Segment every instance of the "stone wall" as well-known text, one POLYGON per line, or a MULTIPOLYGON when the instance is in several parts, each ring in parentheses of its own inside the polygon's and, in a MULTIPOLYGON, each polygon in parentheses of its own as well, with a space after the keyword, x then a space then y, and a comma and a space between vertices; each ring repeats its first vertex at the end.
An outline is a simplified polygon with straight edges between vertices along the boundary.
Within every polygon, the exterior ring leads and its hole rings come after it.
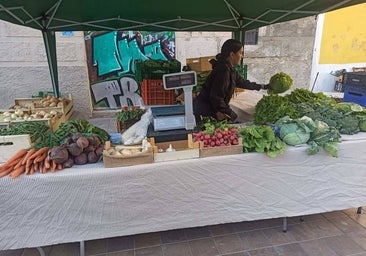
MULTIPOLYGON (((294 78, 295 86, 309 88, 309 81, 313 49, 316 21, 314 17, 268 26, 260 29, 258 45, 250 46, 245 46, 245 57, 244 61, 248 66, 248 79, 261 83, 267 83, 270 77, 274 74, 281 71, 288 73, 294 78)), ((27 28, 0 21, 0 109, 8 108, 14 104, 14 99, 28 97, 36 94, 40 91, 53 91, 41 32, 27 28)), ((72 93, 74 100, 74 117, 90 118, 92 114, 90 99, 89 84, 86 62, 84 37, 82 32, 73 32, 73 36, 64 36, 60 33, 56 33, 60 93, 65 94, 72 93)), ((186 58, 216 55, 220 50, 222 43, 231 36, 231 32, 176 32, 176 57, 184 66, 186 58)))

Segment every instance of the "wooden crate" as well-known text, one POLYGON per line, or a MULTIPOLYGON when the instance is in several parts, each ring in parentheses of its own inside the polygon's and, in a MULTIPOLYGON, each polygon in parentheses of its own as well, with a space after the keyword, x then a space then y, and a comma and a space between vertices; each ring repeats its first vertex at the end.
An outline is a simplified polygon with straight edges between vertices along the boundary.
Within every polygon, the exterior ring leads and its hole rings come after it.
POLYGON ((239 154, 243 153, 243 151, 242 138, 239 138, 239 144, 237 145, 226 146, 208 147, 204 147, 204 145, 202 141, 199 142, 200 146, 200 158, 202 158, 214 156, 219 156, 226 155, 239 154))
POLYGON ((105 145, 105 149, 103 152, 103 161, 104 167, 109 168, 127 166, 152 163, 154 162, 154 158, 153 153, 151 148, 149 152, 135 154, 130 156, 120 155, 116 155, 112 156, 107 153, 107 149, 108 151, 111 147, 111 145, 110 141, 107 141, 105 145))
POLYGON ((161 162, 179 160, 188 159, 199 158, 199 142, 193 142, 192 134, 188 134, 187 140, 183 140, 163 142, 155 143, 154 138, 150 138, 150 143, 152 144, 154 153, 154 162, 161 162), (171 144, 175 151, 170 152, 166 152, 166 150, 171 144))
POLYGON ((39 102, 43 99, 41 98, 18 98, 13 101, 15 101, 15 105, 10 108, 20 107, 23 109, 28 109, 30 110, 32 114, 34 114, 39 111, 44 111, 49 113, 52 110, 56 111, 59 113, 64 114, 68 113, 72 108, 73 110, 73 103, 72 96, 73 95, 69 94, 65 101, 60 106, 50 107, 39 107, 39 102))
POLYGON ((73 106, 69 104, 67 108, 65 108, 65 110, 66 112, 61 115, 55 117, 50 120, 50 124, 51 130, 52 132, 56 131, 57 128, 63 123, 67 122, 71 117, 73 113, 73 106))
POLYGON ((210 71, 212 70, 212 66, 210 62, 209 61, 216 58, 215 56, 208 56, 204 57, 190 58, 186 59, 186 63, 189 67, 190 69, 195 71, 198 72, 203 72, 210 71))
POLYGON ((31 142, 29 133, 24 135, 14 135, 0 136, 0 162, 2 163, 6 161, 20 150, 23 149, 27 149, 31 147, 31 142))

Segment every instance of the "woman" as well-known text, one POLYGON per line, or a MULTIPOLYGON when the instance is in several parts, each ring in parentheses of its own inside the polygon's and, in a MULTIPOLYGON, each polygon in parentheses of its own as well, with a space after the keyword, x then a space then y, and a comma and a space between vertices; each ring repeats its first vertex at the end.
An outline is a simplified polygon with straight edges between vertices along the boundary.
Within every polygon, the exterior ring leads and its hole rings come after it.
POLYGON ((219 121, 226 120, 234 123, 237 118, 237 114, 230 108, 229 103, 233 95, 235 87, 253 90, 268 89, 268 85, 261 85, 242 78, 235 69, 235 66, 240 64, 244 53, 243 45, 240 41, 233 39, 229 39, 222 45, 221 52, 216 57, 217 60, 211 60, 210 62, 212 65, 213 69, 206 80, 202 90, 193 102, 193 109, 196 120, 198 122, 204 117, 213 117, 219 121))

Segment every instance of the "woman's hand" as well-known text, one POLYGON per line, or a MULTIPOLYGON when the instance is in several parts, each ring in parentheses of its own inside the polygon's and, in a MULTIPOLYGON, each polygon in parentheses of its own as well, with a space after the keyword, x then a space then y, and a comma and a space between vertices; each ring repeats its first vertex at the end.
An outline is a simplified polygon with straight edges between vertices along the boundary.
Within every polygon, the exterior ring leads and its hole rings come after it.
POLYGON ((219 121, 230 120, 231 118, 230 116, 226 114, 219 111, 216 113, 216 119, 219 121))

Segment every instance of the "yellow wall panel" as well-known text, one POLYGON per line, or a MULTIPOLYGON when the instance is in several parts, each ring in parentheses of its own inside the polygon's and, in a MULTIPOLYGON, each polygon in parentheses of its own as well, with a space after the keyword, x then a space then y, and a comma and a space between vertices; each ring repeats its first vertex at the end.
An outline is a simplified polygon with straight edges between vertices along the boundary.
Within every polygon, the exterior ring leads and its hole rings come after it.
POLYGON ((365 16, 366 12, 366 4, 362 4, 346 8, 345 8, 325 14, 320 53, 319 64, 334 64, 357 63, 366 62, 366 20, 365 16))

